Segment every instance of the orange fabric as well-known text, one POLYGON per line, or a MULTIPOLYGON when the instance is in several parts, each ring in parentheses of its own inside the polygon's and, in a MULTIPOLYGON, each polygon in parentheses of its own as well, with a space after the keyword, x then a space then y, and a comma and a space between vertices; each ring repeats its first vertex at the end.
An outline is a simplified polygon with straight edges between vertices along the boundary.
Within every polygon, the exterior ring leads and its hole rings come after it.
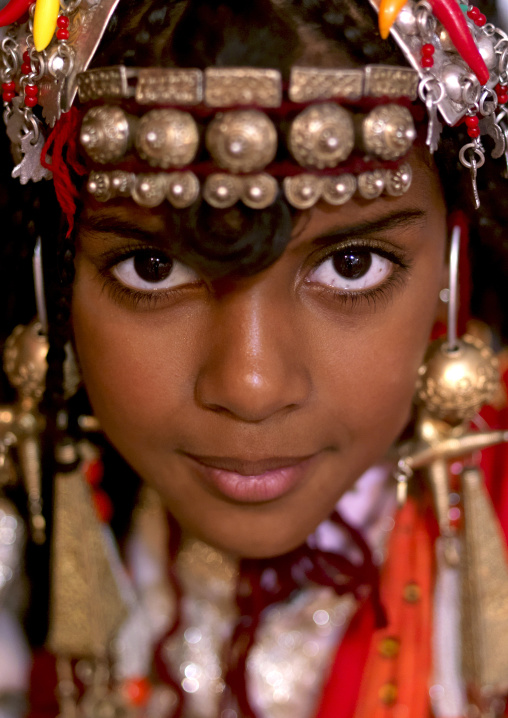
POLYGON ((389 623, 386 628, 374 632, 354 718, 389 718, 402 711, 411 718, 429 718, 429 701, 428 690, 431 665, 433 560, 433 546, 423 514, 414 501, 410 501, 399 511, 388 548, 388 557, 382 576, 381 596, 387 611, 389 623), (394 655, 385 655, 382 650, 382 644, 392 638, 392 645, 399 646, 394 655))

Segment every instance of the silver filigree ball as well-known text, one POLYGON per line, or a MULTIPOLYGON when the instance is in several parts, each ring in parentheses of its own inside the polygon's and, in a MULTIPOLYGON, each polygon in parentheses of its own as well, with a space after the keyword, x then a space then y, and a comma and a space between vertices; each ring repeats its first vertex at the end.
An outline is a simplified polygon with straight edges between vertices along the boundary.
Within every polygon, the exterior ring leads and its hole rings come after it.
POLYGON ((289 137, 289 148, 296 161, 304 167, 320 169, 336 167, 340 163, 348 158, 354 146, 354 128, 352 116, 347 110, 335 104, 325 103, 306 108, 296 117, 291 126, 289 137))

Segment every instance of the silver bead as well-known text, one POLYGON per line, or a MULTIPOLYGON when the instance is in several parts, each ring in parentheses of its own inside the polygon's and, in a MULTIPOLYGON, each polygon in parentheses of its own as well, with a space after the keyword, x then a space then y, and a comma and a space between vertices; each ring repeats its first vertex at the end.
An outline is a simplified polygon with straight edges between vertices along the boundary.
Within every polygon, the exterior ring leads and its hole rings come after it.
POLYGON ((239 200, 241 188, 239 178, 231 175, 220 173, 208 175, 203 186, 203 197, 207 203, 216 208, 221 209, 231 207, 239 200))
POLYGON ((321 169, 335 167, 349 156, 354 146, 354 129, 352 117, 344 108, 332 103, 327 103, 308 107, 297 116, 291 126, 289 137, 289 148, 293 156, 299 164, 305 167, 321 169))
POLYGON ((160 205, 165 200, 168 185, 167 180, 167 176, 163 174, 149 173, 151 174, 140 174, 136 176, 135 182, 132 191, 132 197, 137 204, 144 207, 152 208, 160 205))
POLYGON ((381 169, 375 169, 377 170, 365 172, 360 174, 357 181, 358 183, 358 191, 361 197, 369 200, 374 199, 380 196, 384 190, 386 171, 381 169))
POLYGON ((414 3, 410 0, 408 1, 400 11, 395 21, 396 26, 407 35, 415 35, 418 33, 418 29, 414 9, 414 3))
POLYGON ((168 183, 167 198, 173 207, 178 208, 185 208, 190 206, 198 199, 200 188, 199 181, 193 172, 177 172, 169 174, 167 178, 168 183))
POLYGON ((126 197, 130 197, 135 180, 135 174, 121 170, 115 170, 110 173, 110 184, 113 196, 126 197))
POLYGON ((261 170, 274 159, 277 148, 277 132, 271 120, 263 113, 257 110, 240 110, 218 114, 207 128, 206 137, 206 145, 211 155, 220 167, 235 172, 253 172, 261 170))
POLYGON ((283 182, 284 192, 289 204, 297 209, 304 210, 309 208, 315 205, 321 197, 323 184, 322 178, 314 175, 306 174, 302 174, 297 176, 285 178, 283 182))
POLYGON ((491 70, 496 67, 498 57, 495 52, 494 45, 492 38, 485 35, 481 35, 477 41, 477 46, 480 53, 488 69, 491 70))
POLYGON ((164 168, 173 167, 178 168, 187 165, 193 161, 196 155, 199 143, 199 135, 196 123, 189 113, 173 109, 161 109, 148 112, 140 120, 135 139, 136 148, 140 157, 148 161, 150 165, 164 168))
POLYGON ((453 63, 448 63, 443 69, 441 75, 441 80, 445 89, 445 93, 452 101, 460 103, 462 99, 463 78, 467 74, 465 69, 460 65, 453 63))
POLYGON ((263 209, 273 204, 278 194, 278 185, 276 180, 270 175, 264 173, 244 178, 241 196, 242 201, 247 206, 256 209, 263 209))
POLYGON ((404 163, 395 170, 387 170, 385 178, 385 186, 384 190, 387 195, 392 196, 400 196, 407 192, 411 184, 412 178, 412 170, 410 164, 404 163))
POLYGON ((337 177, 329 177, 324 179, 323 183, 322 196, 325 201, 329 204, 338 206, 347 202, 354 194, 357 188, 357 184, 355 176, 351 174, 343 174, 337 177))
POLYGON ((101 164, 116 162, 124 156, 130 146, 130 127, 126 114, 120 107, 110 106, 99 106, 91 109, 86 113, 81 126, 80 137, 80 142, 86 153, 92 160, 101 164))
POLYGON ((107 172, 97 171, 92 171, 89 176, 87 184, 87 191, 98 201, 103 202, 111 199, 112 195, 110 178, 107 172))
POLYGON ((362 124, 364 144, 367 152, 387 161, 396 160, 407 153, 416 137, 416 132, 411 114, 407 108, 394 104, 376 106, 365 118, 362 124))

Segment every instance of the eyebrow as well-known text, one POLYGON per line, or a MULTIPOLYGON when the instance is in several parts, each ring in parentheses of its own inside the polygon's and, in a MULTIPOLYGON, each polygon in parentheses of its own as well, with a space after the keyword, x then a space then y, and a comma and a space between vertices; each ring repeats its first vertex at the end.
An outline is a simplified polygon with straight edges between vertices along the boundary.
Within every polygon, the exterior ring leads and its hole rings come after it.
MULTIPOLYGON (((409 208, 393 212, 380 218, 330 229, 324 234, 312 240, 312 244, 317 247, 325 246, 331 243, 344 238, 351 239, 367 236, 396 229, 412 227, 425 221, 427 213, 419 208, 409 208)), ((145 243, 150 242, 163 249, 168 249, 168 234, 160 228, 147 228, 126 217, 116 217, 110 214, 96 213, 84 219, 82 225, 83 231, 93 231, 102 234, 109 234, 145 243)))
POLYGON ((425 222, 427 214, 424 210, 417 208, 410 208, 405 210, 400 210, 376 219, 339 227, 330 230, 313 240, 314 246, 323 246, 342 238, 352 239, 371 235, 395 229, 405 229, 425 222))
POLYGON ((158 242, 162 244, 162 240, 159 236, 162 231, 158 228, 148 228, 136 222, 124 217, 118 217, 108 214, 97 213, 85 218, 81 224, 83 231, 90 231, 102 234, 113 234, 119 237, 126 237, 144 242, 149 241, 158 242))

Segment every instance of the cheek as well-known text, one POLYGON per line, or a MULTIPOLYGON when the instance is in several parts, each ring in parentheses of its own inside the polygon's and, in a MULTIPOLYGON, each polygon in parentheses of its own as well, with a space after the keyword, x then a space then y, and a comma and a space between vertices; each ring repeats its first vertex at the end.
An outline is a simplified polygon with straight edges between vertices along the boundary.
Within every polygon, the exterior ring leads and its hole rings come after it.
POLYGON ((171 322, 164 321, 156 314, 137 315, 122 311, 87 289, 87 283, 77 281, 73 301, 73 322, 75 343, 85 385, 95 412, 110 438, 119 447, 133 438, 142 436, 148 442, 160 432, 160 426, 168 426, 185 404, 192 400, 192 387, 189 381, 198 352, 196 324, 200 326, 201 322, 192 318, 187 311, 173 311, 171 322))
MULTIPOLYGON (((320 381, 319 392, 322 397, 328 397, 337 421, 346 422, 351 441, 361 439, 366 452, 375 460, 374 452, 389 446, 401 433, 409 418, 418 371, 428 344, 435 318, 438 294, 441 287, 441 273, 430 263, 432 271, 425 272, 421 282, 414 282, 400 299, 356 325, 348 328, 342 322, 341 331, 332 331, 329 325, 324 332, 315 331, 314 344, 323 348, 315 363, 323 368, 322 375, 316 374, 320 381)), ((440 252, 435 258, 442 258, 440 252)))

